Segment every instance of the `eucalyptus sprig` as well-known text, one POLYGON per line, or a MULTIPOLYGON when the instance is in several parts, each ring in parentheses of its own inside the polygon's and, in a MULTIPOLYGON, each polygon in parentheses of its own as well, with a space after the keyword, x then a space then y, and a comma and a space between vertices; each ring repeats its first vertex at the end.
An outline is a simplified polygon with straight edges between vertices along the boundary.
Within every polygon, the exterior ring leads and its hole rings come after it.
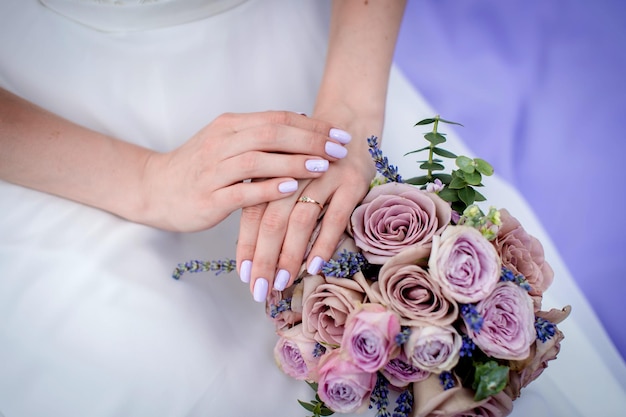
POLYGON ((318 384, 316 383, 307 381, 307 383, 315 392, 315 399, 310 402, 306 402, 299 400, 298 401, 302 407, 303 407, 308 411, 313 413, 312 417, 316 417, 329 416, 335 413, 325 405, 317 393, 318 389, 318 384))
POLYGON ((438 131, 439 123, 453 124, 463 126, 459 123, 443 119, 438 115, 433 118, 424 119, 416 123, 414 126, 433 125, 433 130, 423 135, 429 145, 419 149, 409 152, 404 156, 428 150, 428 159, 419 161, 421 169, 426 170, 426 175, 414 177, 404 181, 411 184, 426 187, 426 184, 439 180, 444 187, 437 193, 441 198, 451 203, 453 209, 460 213, 476 201, 485 201, 485 197, 474 188, 482 186, 482 175, 489 176, 493 174, 493 167, 483 159, 464 156, 459 156, 439 146, 447 141, 444 133, 438 131), (445 167, 442 160, 434 155, 444 158, 455 159, 455 164, 460 169, 452 170, 450 174, 443 173, 445 167))

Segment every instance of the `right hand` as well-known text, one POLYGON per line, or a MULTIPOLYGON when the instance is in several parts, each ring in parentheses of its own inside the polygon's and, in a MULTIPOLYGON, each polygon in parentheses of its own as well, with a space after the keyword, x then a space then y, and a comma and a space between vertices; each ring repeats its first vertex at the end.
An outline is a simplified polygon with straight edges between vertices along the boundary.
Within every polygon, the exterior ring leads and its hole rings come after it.
POLYGON ((168 153, 151 153, 145 166, 143 204, 141 222, 165 230, 188 232, 207 229, 217 224, 237 209, 277 200, 293 194, 297 186, 296 179, 319 178, 329 166, 325 161, 332 162, 344 157, 347 152, 341 143, 329 137, 332 124, 323 121, 312 119, 297 113, 268 111, 259 113, 222 115, 201 130, 182 146, 168 153), (307 168, 307 160, 311 164, 318 165, 317 170, 307 168), (256 181, 243 182, 249 178, 256 181))

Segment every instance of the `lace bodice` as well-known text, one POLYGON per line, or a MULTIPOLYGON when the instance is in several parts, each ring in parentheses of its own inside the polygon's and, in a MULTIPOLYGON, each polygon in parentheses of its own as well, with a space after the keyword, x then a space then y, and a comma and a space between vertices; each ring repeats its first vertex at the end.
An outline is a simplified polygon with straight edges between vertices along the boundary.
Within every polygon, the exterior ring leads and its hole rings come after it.
POLYGON ((175 25, 205 18, 222 12, 232 8, 247 0, 40 0, 41 3, 53 10, 75 21, 102 31, 131 31, 151 29, 175 25))

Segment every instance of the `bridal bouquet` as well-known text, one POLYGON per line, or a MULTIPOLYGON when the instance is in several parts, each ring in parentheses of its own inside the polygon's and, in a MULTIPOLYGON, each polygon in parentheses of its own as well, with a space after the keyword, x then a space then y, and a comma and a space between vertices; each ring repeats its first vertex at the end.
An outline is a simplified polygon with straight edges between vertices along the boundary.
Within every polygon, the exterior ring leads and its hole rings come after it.
POLYGON ((265 309, 275 324, 278 338, 274 351, 276 361, 281 370, 290 377, 307 382, 316 392, 314 401, 299 403, 315 416, 357 412, 373 407, 377 416, 504 416, 509 414, 521 390, 539 376, 549 361, 556 358, 563 335, 556 325, 569 315, 569 309, 542 311, 542 295, 553 281, 553 271, 545 260, 541 243, 526 232, 521 224, 505 208, 482 210, 477 203, 486 200, 475 188, 482 186, 482 175, 492 175, 492 167, 483 160, 454 155, 440 146, 447 140, 438 130, 439 123, 452 123, 437 117, 417 122, 419 126, 434 125, 425 136, 428 145, 413 152, 427 152, 428 156, 420 165, 425 174, 405 181, 379 150, 375 136, 369 139, 370 150, 379 172, 368 194, 354 211, 348 228, 334 258, 324 265, 319 275, 308 275, 304 266, 295 284, 281 292, 273 291, 265 309), (447 173, 440 157, 455 160, 455 169, 447 173))

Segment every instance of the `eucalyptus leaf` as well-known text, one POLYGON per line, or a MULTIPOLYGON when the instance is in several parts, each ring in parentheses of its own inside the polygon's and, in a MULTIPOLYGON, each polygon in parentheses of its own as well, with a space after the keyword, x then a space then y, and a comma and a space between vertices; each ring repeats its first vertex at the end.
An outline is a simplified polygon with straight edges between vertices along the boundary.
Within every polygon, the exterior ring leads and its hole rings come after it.
POLYGON ((415 153, 424 151, 425 150, 429 150, 430 148, 430 146, 428 146, 415 150, 405 153, 404 156, 415 153))
POLYGON ((442 173, 435 173, 432 175, 432 179, 438 179, 444 184, 450 184, 452 177, 450 174, 442 173))
POLYGON ((450 202, 454 202, 459 201, 458 191, 450 188, 446 187, 438 193, 439 197, 446 201, 450 202))
MULTIPOLYGON (((457 158, 457 155, 449 151, 438 147, 435 147, 432 149, 434 153, 443 157, 450 158, 457 158)), ((429 147, 425 148, 428 149, 428 148, 429 147)))
POLYGON ((472 204, 474 202, 475 198, 475 191, 472 187, 468 186, 459 190, 458 191, 458 195, 461 201, 467 205, 468 206, 472 204))
POLYGON ((424 138, 430 142, 433 146, 446 142, 446 138, 442 134, 434 132, 429 132, 424 135, 424 138))
POLYGON ((315 408, 315 407, 313 404, 301 401, 302 400, 298 400, 298 401, 302 407, 306 409, 307 411, 314 412, 315 408))
POLYGON ((474 190, 475 194, 475 201, 480 201, 478 202, 486 201, 486 197, 478 191, 474 190))
POLYGON ((494 361, 489 361, 489 362, 477 365, 475 371, 474 380, 472 386, 476 391, 474 396, 475 401, 481 401, 492 395, 496 394, 503 390, 508 381, 509 367, 503 365, 499 365, 494 361))
POLYGON ((447 120, 440 118, 439 117, 439 121, 444 123, 457 125, 462 126, 463 126, 463 125, 457 122, 455 122, 447 120))
POLYGON ((442 170, 445 168, 444 165, 440 164, 441 163, 431 162, 425 161, 419 166, 421 169, 435 171, 442 170))
POLYGON ((473 172, 473 160, 468 157, 464 156, 458 156, 455 162, 458 167, 466 172, 472 172, 470 171, 465 171, 467 170, 463 169, 471 166, 473 172))
POLYGON ((418 176, 420 177, 415 177, 404 180, 404 182, 413 185, 424 185, 431 181, 432 180, 427 177, 429 176, 418 176))
POLYGON ((474 162, 476 168, 480 173, 484 175, 489 176, 493 174, 494 170, 491 164, 490 164, 486 161, 480 158, 476 158, 475 157, 474 162))
POLYGON ((480 184, 482 179, 482 175, 478 171, 474 171, 470 173, 466 172, 464 176, 466 182, 471 185, 476 186, 480 184))
POLYGON ((426 118, 428 119, 424 119, 416 123, 414 126, 422 125, 426 125, 434 123, 437 119, 433 118, 426 118))
POLYGON ((449 188, 454 189, 459 189, 463 188, 467 186, 467 182, 463 178, 456 176, 454 176, 451 181, 449 185, 449 188))

